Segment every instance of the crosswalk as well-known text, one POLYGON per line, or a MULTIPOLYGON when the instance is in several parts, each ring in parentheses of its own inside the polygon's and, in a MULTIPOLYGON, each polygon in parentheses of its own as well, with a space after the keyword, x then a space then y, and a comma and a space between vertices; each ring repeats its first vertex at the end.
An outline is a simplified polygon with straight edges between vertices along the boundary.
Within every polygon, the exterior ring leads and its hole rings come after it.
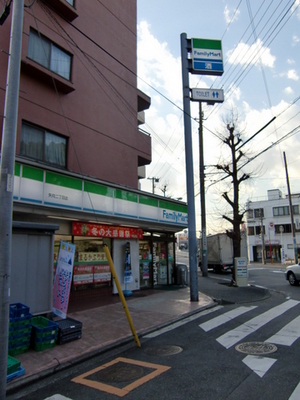
MULTIPOLYGON (((272 321, 281 316, 288 311, 300 304, 300 301, 290 299, 250 319, 236 327, 227 331, 220 336, 216 337, 216 341, 225 348, 229 349, 250 335, 254 333, 272 321)), ((298 316, 284 326, 284 327, 263 342, 281 346, 291 346, 300 336, 300 316, 298 316)), ((206 332, 213 331, 240 316, 256 309, 258 306, 249 306, 251 307, 240 306, 219 315, 199 324, 199 327, 206 332)), ((278 361, 273 357, 266 357, 249 354, 241 361, 246 365, 261 378, 265 375, 270 368, 278 361)), ((300 398, 300 381, 288 400, 295 400, 300 398)))

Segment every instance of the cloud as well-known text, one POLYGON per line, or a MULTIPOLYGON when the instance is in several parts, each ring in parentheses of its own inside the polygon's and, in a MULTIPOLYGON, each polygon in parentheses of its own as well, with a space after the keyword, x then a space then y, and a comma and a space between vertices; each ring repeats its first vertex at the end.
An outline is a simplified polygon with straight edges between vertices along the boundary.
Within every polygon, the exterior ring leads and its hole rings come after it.
POLYGON ((296 46, 299 42, 300 40, 298 36, 297 35, 293 35, 292 40, 292 46, 296 46))
POLYGON ((300 0, 295 0, 295 1, 291 9, 291 13, 293 13, 296 9, 297 13, 297 16, 300 20, 300 0))
POLYGON ((174 85, 174 83, 181 74, 181 57, 175 58, 169 50, 166 42, 160 43, 150 32, 150 27, 148 23, 143 20, 138 26, 138 41, 137 46, 139 62, 138 63, 138 76, 148 83, 148 87, 143 83, 139 83, 139 87, 143 90, 149 90, 149 85, 155 87, 158 91, 162 91, 166 97, 176 103, 182 104, 182 90, 181 85, 174 85))
POLYGON ((226 4, 224 11, 224 15, 226 23, 228 24, 234 21, 235 20, 237 20, 240 13, 240 11, 239 10, 235 10, 233 14, 234 15, 230 15, 230 11, 227 5, 226 4))
POLYGON ((291 59, 288 59, 287 61, 288 65, 289 63, 290 65, 295 64, 295 60, 291 59))
POLYGON ((250 46, 245 43, 240 43, 233 49, 228 51, 227 54, 228 62, 235 65, 238 64, 245 65, 250 64, 259 65, 260 59, 263 66, 273 68, 276 58, 276 57, 272 55, 269 48, 263 46, 263 43, 259 38, 256 43, 255 43, 250 46))
POLYGON ((284 93, 289 95, 294 93, 293 89, 289 86, 284 89, 284 93))
POLYGON ((288 79, 291 79, 297 81, 299 80, 299 76, 297 74, 296 70, 292 69, 288 71, 287 75, 288 79))

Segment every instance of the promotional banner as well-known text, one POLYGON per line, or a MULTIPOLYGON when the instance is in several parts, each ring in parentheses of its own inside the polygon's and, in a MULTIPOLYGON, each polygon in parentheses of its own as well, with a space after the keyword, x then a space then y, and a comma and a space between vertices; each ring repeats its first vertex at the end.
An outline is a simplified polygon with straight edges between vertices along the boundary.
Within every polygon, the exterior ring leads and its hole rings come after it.
POLYGON ((53 292, 53 313, 59 316, 64 319, 66 318, 67 314, 68 305, 71 286, 74 260, 75 248, 75 244, 70 244, 66 242, 61 241, 58 255, 56 271, 55 272, 53 292))
POLYGON ((131 266, 130 245, 130 243, 128 242, 126 243, 125 256, 125 263, 124 278, 124 282, 125 284, 129 283, 133 281, 133 278, 131 266))

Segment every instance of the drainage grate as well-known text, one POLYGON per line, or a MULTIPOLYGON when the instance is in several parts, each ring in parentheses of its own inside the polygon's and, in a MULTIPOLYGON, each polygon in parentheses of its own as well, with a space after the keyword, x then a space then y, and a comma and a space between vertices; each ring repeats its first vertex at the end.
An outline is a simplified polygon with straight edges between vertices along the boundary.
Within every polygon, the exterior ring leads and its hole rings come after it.
POLYGON ((235 349, 240 352, 253 355, 261 355, 273 353, 277 351, 277 347, 274 344, 262 342, 245 342, 235 346, 235 349))
POLYGON ((181 347, 173 345, 161 345, 163 346, 151 347, 144 350, 144 351, 147 355, 156 356, 167 356, 176 354, 180 353, 183 349, 181 347))

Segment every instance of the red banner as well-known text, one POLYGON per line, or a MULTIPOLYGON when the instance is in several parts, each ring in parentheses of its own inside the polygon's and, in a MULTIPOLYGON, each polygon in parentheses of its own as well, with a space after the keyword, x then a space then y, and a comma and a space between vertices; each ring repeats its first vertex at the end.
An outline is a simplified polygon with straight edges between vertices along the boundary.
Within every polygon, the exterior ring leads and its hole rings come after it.
POLYGON ((77 222, 73 222, 72 227, 72 234, 76 236, 80 236, 99 237, 106 238, 127 239, 143 239, 143 230, 139 228, 120 227, 108 225, 96 224, 77 222))

